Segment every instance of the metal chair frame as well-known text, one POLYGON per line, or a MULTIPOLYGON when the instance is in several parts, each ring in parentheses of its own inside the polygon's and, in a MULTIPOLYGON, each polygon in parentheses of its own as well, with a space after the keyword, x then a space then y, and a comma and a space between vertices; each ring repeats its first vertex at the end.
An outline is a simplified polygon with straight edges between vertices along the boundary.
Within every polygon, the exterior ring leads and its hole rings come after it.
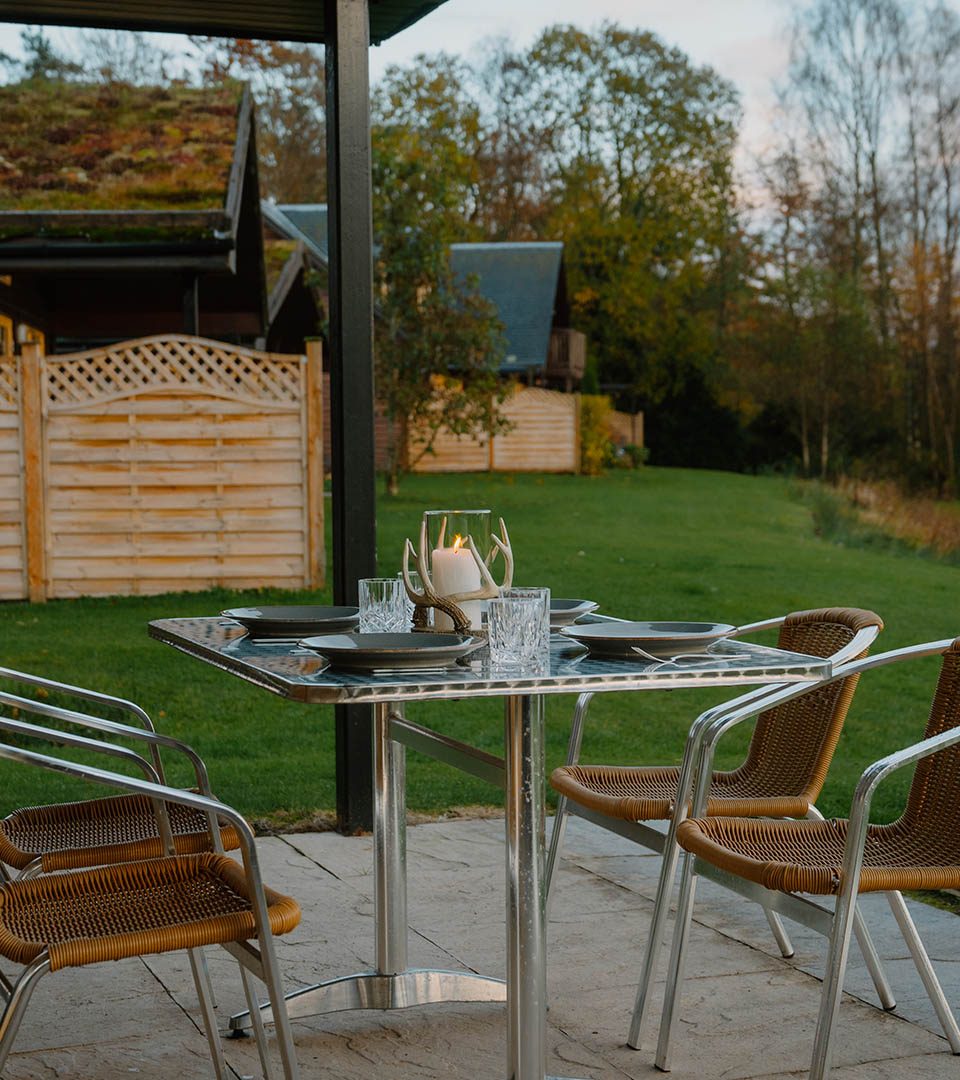
MULTIPOLYGON (((809 1080, 824 1080, 829 1071, 832 1040, 852 933, 856 931, 856 902, 872 798, 879 784, 892 773, 960 742, 960 725, 895 752, 868 766, 861 776, 853 798, 844 851, 841 888, 833 911, 798 893, 774 892, 685 852, 655 1064, 660 1070, 669 1071, 671 1042, 677 1016, 697 875, 714 878, 748 899, 769 903, 775 910, 829 938, 826 968, 809 1080)), ((709 791, 716 743, 726 731, 763 710, 811 692, 812 687, 785 686, 758 703, 747 703, 710 719, 705 713, 696 731, 691 731, 681 771, 677 810, 671 823, 671 838, 675 841, 677 827, 687 816, 704 817, 709 791)), ((899 890, 885 894, 953 1053, 960 1054, 960 1031, 899 890)), ((940 655, 953 644, 952 638, 889 651, 841 665, 822 685, 905 660, 940 655)))
MULTIPOLYGON (((778 703, 775 699, 785 683, 758 688, 705 711, 691 725, 680 770, 678 799, 665 834, 643 823, 615 819, 559 797, 546 867, 547 887, 551 885, 565 829, 567 815, 571 813, 661 855, 662 859, 657 891, 627 1041, 630 1048, 641 1049, 642 1029, 649 1005, 650 991, 663 944, 673 886, 680 850, 676 840, 676 831, 680 821, 677 808, 688 804, 681 796, 688 781, 684 771, 700 743, 715 726, 726 731, 737 723, 755 716, 778 703), (742 721, 729 719, 743 712, 742 721)), ((866 925, 857 910, 854 917, 857 939, 883 1008, 892 1011, 896 1002, 866 925)), ((794 955, 794 949, 774 903, 758 892, 749 897, 761 906, 782 956, 787 959, 794 955)), ((592 694, 582 694, 577 702, 568 748, 567 764, 576 764, 579 760, 584 725, 592 694)), ((842 664, 865 651, 877 637, 880 628, 870 627, 859 631, 830 658, 836 664, 842 664)), ((739 626, 736 637, 781 627, 787 615, 739 626)), ((702 871, 719 883, 740 892, 727 876, 711 867, 702 871)), ((812 685, 804 684, 798 691, 795 683, 785 685, 794 692, 789 700, 823 686, 824 681, 812 685)))
MULTIPOLYGON (((221 946, 238 961, 245 995, 251 1012, 263 1074, 269 1080, 274 1076, 267 1047, 258 998, 250 976, 254 975, 265 984, 271 1002, 285 1080, 299 1080, 299 1073, 266 904, 253 830, 238 812, 210 797, 147 780, 120 775, 97 767, 84 765, 21 748, 0 744, 0 758, 148 796, 167 820, 165 833, 171 836, 166 803, 179 804, 203 812, 210 823, 224 817, 236 830, 241 842, 242 857, 259 949, 248 942, 225 942, 221 946)), ((50 958, 43 952, 24 969, 8 994, 0 1021, 0 1071, 6 1061, 26 1007, 39 978, 50 970, 50 958)), ((187 949, 201 1008, 205 1031, 217 1080, 226 1080, 228 1074, 219 1037, 202 949, 187 949)), ((69 743, 127 759, 139 757, 131 751, 115 754, 118 749, 73 735, 69 743)), ((44 739, 65 734, 18 721, 6 721, 7 728, 44 739)), ((211 845, 215 853, 223 854, 218 828, 211 828, 211 845)), ((141 767, 149 775, 153 766, 140 757, 141 767)), ((167 854, 174 855, 171 843, 167 854)))
MULTIPOLYGON (((634 1049, 642 1048, 642 1029, 649 1006, 650 991, 663 945, 680 848, 676 839, 677 828, 686 815, 685 808, 689 805, 692 763, 706 741, 714 748, 721 734, 769 709, 836 681, 835 677, 815 684, 781 684, 756 690, 706 711, 695 720, 689 731, 680 770, 677 799, 665 835, 638 823, 637 830, 659 838, 662 859, 658 885, 627 1042, 634 1049)), ((784 959, 790 959, 794 951, 774 900, 766 890, 743 891, 730 875, 711 867, 703 869, 704 875, 761 905, 784 959)), ((854 917, 857 940, 882 1007, 889 1012, 896 1007, 896 1001, 869 932, 857 910, 854 917)), ((877 637, 879 630, 872 628, 857 632, 849 643, 834 654, 833 663, 840 665, 861 654, 877 637)), ((775 627, 784 622, 782 618, 763 624, 753 624, 749 629, 775 627)), ((811 807, 810 816, 818 816, 816 809, 811 807)), ((584 808, 577 807, 577 812, 585 816, 584 808)), ((708 765, 712 769, 713 751, 708 765)))
MULTIPOLYGON (((149 771, 144 769, 148 779, 157 784, 166 784, 160 748, 176 752, 187 758, 193 769, 196 786, 200 794, 210 799, 214 798, 210 785, 208 772, 202 759, 187 743, 156 732, 147 713, 131 702, 4 668, 0 668, 0 677, 11 678, 40 687, 62 691, 99 703, 123 708, 144 721, 145 727, 139 728, 0 690, 0 705, 26 713, 58 720, 87 730, 146 743, 150 754, 149 771)), ((0 716, 0 731, 11 731, 56 743, 73 746, 130 760, 130 754, 138 762, 146 762, 140 756, 115 745, 66 732, 29 724, 25 726, 20 722, 0 716)), ((0 880, 18 880, 33 877, 43 871, 39 857, 13 877, 0 862, 0 880)), ((160 807, 154 802, 160 838, 165 849, 173 843, 168 814, 160 813, 160 807)), ((212 829, 216 819, 208 819, 212 829)))
POLYGON ((50 679, 14 669, 0 666, 0 678, 21 683, 41 689, 61 693, 126 712, 137 718, 146 730, 153 732, 155 727, 148 713, 140 706, 129 700, 86 688, 50 679))

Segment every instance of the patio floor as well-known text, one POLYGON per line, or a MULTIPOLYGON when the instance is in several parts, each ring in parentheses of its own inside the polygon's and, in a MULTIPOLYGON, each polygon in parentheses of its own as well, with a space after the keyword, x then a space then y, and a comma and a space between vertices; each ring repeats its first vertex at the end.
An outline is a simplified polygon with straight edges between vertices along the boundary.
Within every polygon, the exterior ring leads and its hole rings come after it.
MULTIPOLYGON (((649 1051, 630 1051, 624 1044, 659 861, 620 839, 573 820, 554 899, 549 932, 549 1067, 556 1075, 605 1080, 658 1076, 649 1051)), ((825 939, 790 924, 798 956, 788 963, 776 951, 762 913, 708 882, 701 882, 672 1076, 678 1079, 805 1076, 818 1006, 825 939)), ((176 954, 55 974, 41 981, 4 1074, 7 1080, 117 1080, 128 1077, 194 1079, 212 1075, 185 955, 176 954)), ((505 1059, 503 1005, 451 1004, 384 1013, 350 1011, 293 1023, 304 1080, 502 1079, 505 1059)), ((445 821, 412 827, 408 833, 412 966, 462 967, 500 975, 504 970, 502 820, 445 821)), ((372 960, 372 839, 327 834, 294 835, 260 840, 265 880, 300 899, 305 913, 299 929, 279 943, 283 975, 291 987, 370 967, 372 960)), ((960 1078, 960 1059, 951 1056, 883 897, 870 896, 863 907, 898 999, 897 1013, 887 1015, 863 1002, 873 1000, 871 984, 854 949, 838 1029, 835 1080, 960 1078)), ((956 916, 911 902, 912 911, 952 1004, 960 1005, 960 961, 956 916)), ((209 951, 223 1024, 243 1001, 235 966, 224 953, 209 951)), ((226 1059, 237 1077, 260 1074, 253 1041, 227 1040, 226 1059)))

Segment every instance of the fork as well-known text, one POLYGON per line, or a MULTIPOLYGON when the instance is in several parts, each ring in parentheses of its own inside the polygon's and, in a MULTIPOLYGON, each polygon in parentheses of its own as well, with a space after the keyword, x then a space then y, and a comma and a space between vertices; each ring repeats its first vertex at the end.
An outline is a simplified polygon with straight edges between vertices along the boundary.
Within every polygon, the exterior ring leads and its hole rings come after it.
MULTIPOLYGON (((701 661, 706 656, 716 657, 719 655, 706 650, 696 653, 678 654, 671 657, 656 656, 637 646, 631 646, 631 651, 648 660, 658 664, 667 664, 688 661, 701 661)), ((724 653, 718 657, 725 660, 740 660, 749 659, 750 654, 742 652, 740 653, 724 653)))

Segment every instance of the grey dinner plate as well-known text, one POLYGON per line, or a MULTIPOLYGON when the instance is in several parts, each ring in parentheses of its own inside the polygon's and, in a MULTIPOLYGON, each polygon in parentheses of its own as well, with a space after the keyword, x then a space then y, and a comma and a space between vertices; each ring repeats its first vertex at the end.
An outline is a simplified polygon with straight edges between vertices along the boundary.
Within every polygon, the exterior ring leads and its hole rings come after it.
POLYGON ((403 633, 354 633, 308 637, 300 641, 301 646, 325 656, 333 666, 353 670, 403 670, 434 669, 450 666, 485 643, 471 637, 454 634, 443 634, 407 632, 403 633))
POLYGON ((640 648, 650 655, 666 658, 679 655, 706 651, 709 647, 732 633, 737 628, 729 624, 675 621, 602 623, 563 627, 559 632, 586 645, 592 654, 610 657, 638 658, 635 648, 640 648))
POLYGON ((559 598, 551 598, 550 605, 550 624, 552 629, 572 624, 579 617, 594 611, 599 607, 598 603, 588 600, 567 599, 559 598))
POLYGON ((251 635, 257 637, 267 637, 300 638, 310 634, 346 632, 355 627, 359 620, 359 609, 353 606, 294 605, 290 606, 269 606, 229 609, 221 612, 222 616, 230 618, 244 625, 251 635))

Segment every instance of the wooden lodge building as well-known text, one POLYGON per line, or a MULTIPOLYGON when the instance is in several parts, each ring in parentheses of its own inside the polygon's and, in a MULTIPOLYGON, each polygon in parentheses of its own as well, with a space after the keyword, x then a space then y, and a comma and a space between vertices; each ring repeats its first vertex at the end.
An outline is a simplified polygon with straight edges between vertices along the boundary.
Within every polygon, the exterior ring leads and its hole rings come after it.
MULTIPOLYGON (((276 205, 260 199, 254 109, 248 88, 237 82, 202 88, 63 85, 39 81, 0 87, 0 358, 20 352, 25 343, 38 342, 46 356, 68 356, 154 335, 184 335, 279 355, 304 353, 304 340, 322 334, 329 262, 326 205, 276 205)), ((494 305, 504 326, 507 349, 501 371, 529 389, 511 403, 518 427, 534 434, 534 454, 520 435, 493 441, 453 439, 422 465, 430 469, 526 468, 567 471, 579 468, 578 404, 568 395, 580 385, 585 359, 584 335, 571 328, 562 243, 458 243, 451 247, 451 267, 494 305)), ((329 375, 323 374, 324 465, 331 463, 329 375)), ((377 465, 382 466, 395 432, 380 415, 376 425, 377 465)))
POLYGON ((42 340, 48 352, 64 352, 157 333, 184 332, 236 344, 302 353, 304 337, 317 334, 318 311, 305 280, 303 251, 292 241, 265 242, 260 207, 254 116, 249 90, 237 82, 207 88, 70 85, 68 94, 54 83, 34 82, 0 88, 0 356, 26 341, 42 340))
MULTIPOLYGON (((302 352, 304 338, 317 335, 323 322, 322 295, 328 263, 326 205, 274 205, 259 198, 254 113, 248 88, 236 81, 213 87, 70 86, 68 95, 56 84, 39 81, 0 88, 0 356, 26 341, 42 340, 48 353, 66 352, 158 333, 181 332, 277 352, 302 352)), ((572 390, 580 384, 585 360, 584 336, 570 327, 562 243, 464 243, 450 248, 454 272, 477 280, 479 292, 494 304, 504 325, 508 352, 501 370, 526 382, 572 390)))
MULTIPOLYGON (((450 245, 451 268, 463 280, 474 278, 478 292, 494 306, 504 327, 506 353, 500 371, 529 383, 561 388, 569 392, 578 387, 585 368, 585 335, 569 327, 570 315, 562 242, 526 242, 518 243, 461 243, 450 245)), ((276 205, 264 202, 262 209, 268 235, 296 240, 308 265, 325 270, 328 264, 327 211, 325 204, 294 204, 276 205)))

